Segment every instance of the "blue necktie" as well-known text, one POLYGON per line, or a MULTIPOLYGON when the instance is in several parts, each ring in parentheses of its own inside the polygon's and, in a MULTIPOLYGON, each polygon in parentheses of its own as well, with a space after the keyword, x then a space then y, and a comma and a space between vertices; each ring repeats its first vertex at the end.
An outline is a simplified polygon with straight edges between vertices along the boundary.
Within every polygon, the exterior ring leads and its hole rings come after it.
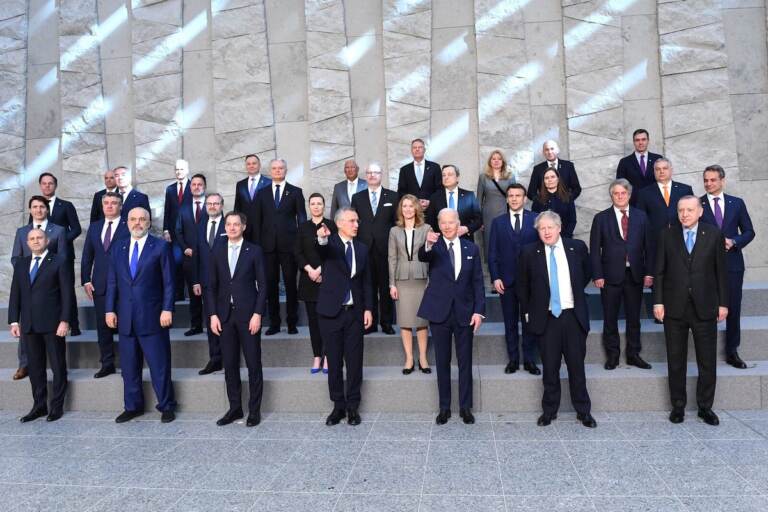
POLYGON ((253 199, 255 194, 256 188, 256 178, 252 177, 250 180, 250 185, 249 194, 252 201, 253 199))
POLYGON ((561 315, 562 309, 560 299, 557 264, 555 256, 555 245, 550 246, 550 277, 549 281, 550 289, 550 309, 553 316, 558 317, 561 315))
MULTIPOLYGON (((345 259, 346 262, 351 274, 353 263, 353 251, 351 241, 346 242, 345 259)), ((351 292, 351 285, 348 291, 347 291, 343 304, 347 304, 351 301, 352 297, 351 292)))
POLYGON ((371 204, 374 215, 376 214, 378 205, 378 200, 376 196, 376 192, 372 190, 371 195, 371 204))
POLYGON ((134 242, 134 246, 129 264, 132 279, 136 277, 138 267, 139 251, 138 242, 134 242))
POLYGON ((693 231, 689 230, 686 235, 686 248, 689 254, 691 254, 694 247, 693 231))
POLYGON ((455 193, 452 191, 450 191, 449 194, 448 208, 452 209, 456 209, 453 195, 455 193))
POLYGON ((39 269, 39 262, 41 258, 40 256, 35 256, 37 257, 34 257, 35 262, 30 272, 30 283, 34 283, 37 274, 39 269))
POLYGON ((278 208, 280 203, 280 185, 278 184, 275 189, 275 194, 274 198, 275 208, 278 208))

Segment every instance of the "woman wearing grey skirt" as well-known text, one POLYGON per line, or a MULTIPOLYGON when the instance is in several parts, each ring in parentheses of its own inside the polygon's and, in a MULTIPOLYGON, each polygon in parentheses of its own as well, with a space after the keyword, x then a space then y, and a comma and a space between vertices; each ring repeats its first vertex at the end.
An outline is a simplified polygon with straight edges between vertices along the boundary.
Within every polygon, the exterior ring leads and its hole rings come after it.
POLYGON ((424 214, 417 197, 407 193, 400 199, 396 213, 397 219, 396 225, 391 228, 388 241, 388 258, 390 295, 396 303, 397 322, 399 326, 405 353, 405 364, 402 371, 405 376, 415 371, 412 330, 416 330, 419 352, 419 369, 424 373, 432 373, 427 360, 428 322, 416 316, 427 283, 428 265, 418 260, 418 251, 425 243, 427 233, 433 230, 424 221, 424 214))
POLYGON ((494 219, 507 211, 506 189, 511 184, 515 183, 514 177, 510 172, 505 158, 502 152, 498 149, 491 152, 484 171, 479 177, 476 196, 482 212, 483 220, 483 242, 484 254, 487 261, 490 236, 490 229, 494 219))

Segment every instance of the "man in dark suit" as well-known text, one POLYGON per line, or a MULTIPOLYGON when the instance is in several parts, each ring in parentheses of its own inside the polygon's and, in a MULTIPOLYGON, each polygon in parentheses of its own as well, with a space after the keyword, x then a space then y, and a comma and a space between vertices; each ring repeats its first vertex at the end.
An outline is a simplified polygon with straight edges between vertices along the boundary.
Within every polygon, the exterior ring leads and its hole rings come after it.
POLYGON ((328 426, 336 425, 346 417, 349 425, 355 426, 360 424, 361 420, 358 410, 361 399, 361 387, 363 376, 363 330, 373 325, 373 296, 370 277, 370 253, 367 246, 357 239, 359 222, 357 213, 351 208, 343 207, 338 210, 334 219, 338 232, 332 235, 330 229, 323 223, 317 232, 317 249, 322 262, 322 279, 318 292, 317 310, 319 324, 326 349, 329 395, 335 407, 325 421, 328 426), (346 392, 344 382, 344 367, 346 363, 346 392))
POLYGON ((266 306, 266 288, 263 253, 259 246, 244 240, 246 216, 240 212, 230 212, 224 217, 228 244, 219 244, 210 256, 208 297, 211 331, 220 337, 229 409, 225 415, 217 421, 217 425, 223 426, 243 418, 240 369, 240 353, 242 349, 248 371, 249 381, 249 411, 246 426, 251 427, 260 424, 260 411, 263 388, 263 381, 261 357, 261 322, 266 306))
POLYGON ((144 402, 142 380, 143 355, 146 359, 153 387, 158 400, 157 409, 161 411, 161 421, 165 424, 174 420, 176 405, 171 377, 171 363, 169 329, 171 325, 174 306, 173 262, 170 245, 162 239, 149 235, 150 223, 149 212, 140 207, 129 211, 127 224, 131 235, 129 239, 119 241, 111 250, 111 260, 107 277, 105 304, 107 325, 119 332, 119 350, 124 388, 124 411, 114 420, 120 424, 144 414, 144 402))
MULTIPOLYGON (((74 262, 75 258, 74 241, 83 232, 73 203, 56 197, 56 191, 58 184, 57 178, 53 174, 46 172, 39 176, 39 184, 42 195, 49 201, 48 217, 51 222, 64 228, 67 242, 66 255, 70 270, 69 275, 72 279, 73 298, 74 296, 74 262)), ((76 299, 70 302, 72 310, 70 314, 70 336, 79 336, 81 332, 79 326, 77 303, 76 299)))
POLYGON ((284 159, 273 159, 270 163, 272 181, 270 185, 261 189, 256 195, 254 214, 255 225, 253 231, 255 243, 259 244, 265 253, 270 326, 265 335, 272 335, 278 333, 281 325, 279 295, 279 285, 281 268, 286 294, 286 319, 289 334, 297 334, 298 310, 297 287, 297 266, 293 252, 298 225, 306 221, 305 202, 302 189, 286 182, 287 165, 284 159))
POLYGON ((102 202, 103 208, 102 219, 89 224, 81 260, 81 282, 88 297, 94 302, 101 368, 95 373, 94 378, 101 378, 115 373, 115 360, 113 338, 113 330, 106 325, 105 317, 106 313, 105 302, 107 275, 113 245, 127 239, 130 235, 126 226, 120 222, 121 198, 117 192, 108 192, 102 195, 102 202))
POLYGON ((142 208, 150 212, 150 221, 151 219, 151 211, 148 196, 132 187, 132 174, 130 170, 125 167, 118 167, 114 170, 116 182, 118 187, 118 193, 122 196, 121 218, 122 222, 126 224, 128 213, 134 208, 142 208))
POLYGON ((726 178, 724 169, 718 165, 711 165, 704 170, 703 177, 706 194, 700 197, 703 209, 702 222, 716 225, 725 238, 726 259, 728 268, 729 308, 726 324, 726 362, 735 368, 746 369, 748 365, 739 357, 738 350, 740 343, 740 319, 743 283, 745 268, 742 250, 754 239, 755 235, 750 216, 743 199, 723 193, 726 178))
POLYGON ((74 299, 66 254, 50 253, 47 249, 48 242, 44 230, 32 229, 28 234, 27 241, 31 254, 20 258, 14 266, 8 310, 8 319, 13 337, 23 337, 28 353, 28 366, 33 395, 33 407, 28 414, 20 418, 21 422, 28 422, 48 414, 47 421, 55 421, 62 417, 67 383, 66 353, 65 340, 71 308, 70 304, 74 299), (47 402, 46 354, 50 363, 53 374, 53 394, 49 408, 47 402))
POLYGON ((473 242, 459 238, 460 223, 458 213, 454 210, 446 208, 438 213, 440 232, 428 232, 425 245, 419 249, 419 261, 430 263, 428 284, 418 311, 418 316, 429 321, 435 350, 439 400, 439 413, 435 420, 438 425, 446 424, 451 415, 451 371, 450 367, 452 350, 451 342, 454 338, 459 372, 459 398, 460 416, 465 424, 471 424, 475 422, 471 409, 473 404, 472 361, 472 349, 473 335, 481 326, 485 313, 485 294, 479 249, 473 242))
POLYGON ((411 194, 419 198, 423 211, 429 206, 429 202, 432 195, 442 188, 442 178, 440 165, 425 159, 425 144, 422 139, 418 138, 411 141, 411 152, 413 157, 413 161, 401 167, 399 173, 397 193, 399 198, 407 194, 411 194))
POLYGON ((268 177, 264 176, 260 173, 261 165, 259 157, 254 154, 250 154, 245 157, 245 165, 247 177, 237 182, 235 194, 234 210, 245 214, 248 221, 245 236, 248 241, 255 241, 256 237, 252 231, 256 225, 256 195, 262 189, 271 185, 272 180, 268 177))
POLYGON ((672 409, 669 418, 672 423, 681 423, 684 419, 686 401, 686 375, 689 331, 692 331, 698 369, 697 396, 698 416, 711 425, 719 425, 719 417, 712 411, 716 383, 717 322, 725 320, 728 314, 728 291, 725 240, 722 234, 715 226, 699 222, 703 211, 699 198, 689 195, 679 199, 677 206, 679 224, 667 227, 662 231, 658 240, 654 293, 654 317, 663 322, 667 348, 669 384, 672 409))
POLYGON ((585 426, 591 428, 596 427, 596 422, 591 414, 591 403, 586 385, 584 361, 586 353, 586 339, 590 328, 585 289, 591 277, 589 256, 586 245, 581 240, 561 238, 561 219, 557 213, 550 211, 539 213, 535 226, 538 232, 540 241, 525 247, 521 255, 517 289, 522 311, 531 332, 540 338, 540 350, 542 359, 544 392, 542 402, 543 412, 536 423, 540 426, 548 426, 557 416, 561 394, 560 371, 561 361, 564 357, 567 366, 571 400, 579 421, 585 426))
POLYGON ((616 179, 627 179, 632 186, 633 193, 630 198, 630 206, 636 206, 640 191, 647 186, 654 184, 656 180, 653 171, 655 161, 663 156, 648 151, 649 137, 647 130, 641 128, 633 131, 633 138, 634 152, 620 160, 616 172, 616 179))
MULTIPOLYGON (((519 340, 518 325, 520 317, 519 302, 516 293, 515 284, 518 268, 518 260, 523 247, 538 240, 538 234, 534 226, 536 214, 524 208, 526 193, 525 187, 520 184, 512 184, 507 187, 506 194, 509 211, 494 219, 490 228, 489 249, 487 257, 490 277, 496 291, 500 296, 505 328, 505 337, 509 360, 504 372, 511 375, 519 369, 519 340)), ((542 374, 535 363, 537 356, 536 339, 528 330, 527 325, 523 321, 523 351, 524 369, 534 375, 542 374)))
POLYGON ((475 193, 459 187, 459 180, 460 172, 457 166, 448 164, 442 167, 442 184, 443 188, 434 193, 430 198, 430 202, 425 214, 425 221, 430 224, 435 232, 439 231, 438 214, 444 207, 458 211, 460 221, 459 236, 469 241, 474 241, 474 233, 482 227, 482 214, 475 193))
POLYGON ((543 144, 542 151, 545 161, 535 165, 532 171, 527 193, 529 199, 533 201, 541 189, 544 175, 549 168, 555 168, 560 176, 560 180, 571 194, 571 200, 575 201, 581 193, 581 187, 576 173, 574 164, 570 161, 559 159, 559 154, 560 150, 558 144, 552 140, 548 140, 543 144))
MULTIPOLYGON (((176 237, 176 231, 179 213, 184 206, 188 204, 191 199, 190 181, 188 177, 189 173, 189 165, 186 160, 178 159, 175 163, 174 170, 176 181, 168 185, 165 190, 163 228, 163 236, 166 241, 172 244, 174 261, 176 270, 175 277, 175 300, 184 300, 184 289, 185 279, 183 269, 183 250, 176 237)), ((188 286, 192 285, 187 281, 188 286)))
POLYGON ((98 191, 94 194, 92 204, 90 216, 90 222, 93 223, 103 218, 102 199, 103 195, 107 192, 118 192, 114 170, 109 169, 104 173, 103 177, 105 188, 98 191))
POLYGON ((651 231, 652 250, 655 254, 655 242, 660 233, 664 228, 674 225, 679 225, 677 213, 677 202, 681 197, 694 194, 690 185, 672 181, 673 168, 670 160, 663 157, 655 160, 653 169, 656 181, 656 186, 647 186, 639 192, 637 207, 645 213, 648 218, 651 231))
POLYGON ((373 324, 366 329, 366 334, 378 331, 376 326, 380 323, 383 332, 387 334, 394 334, 393 323, 393 303, 389 291, 388 246, 389 232, 396 220, 396 209, 398 202, 397 193, 381 186, 382 170, 378 164, 372 163, 367 166, 366 174, 368 185, 366 189, 354 195, 352 201, 351 206, 357 213, 359 217, 359 238, 368 248, 369 261, 373 292, 373 324))
POLYGON ((593 220, 590 237, 590 250, 594 285, 601 290, 604 323, 603 338, 607 358, 604 366, 606 370, 613 370, 618 366, 620 351, 620 338, 618 328, 619 309, 623 300, 626 318, 626 364, 649 370, 650 365, 640 357, 641 346, 640 335, 640 312, 643 288, 653 286, 653 255, 650 245, 650 230, 646 216, 642 210, 629 206, 634 187, 624 178, 614 180, 608 189, 613 206, 596 214, 593 220))
POLYGON ((187 285, 187 292, 189 297, 190 329, 185 332, 184 336, 190 336, 204 332, 203 331, 202 288, 194 284, 198 284, 196 254, 198 247, 199 226, 207 224, 207 214, 205 203, 206 177, 201 174, 195 174, 190 180, 191 200, 181 206, 176 224, 174 240, 182 249, 182 262, 183 278, 187 285))
POLYGON ((331 218, 335 217, 336 211, 342 207, 350 207, 353 195, 367 188, 367 181, 359 177, 359 167, 355 161, 351 159, 345 162, 344 167, 344 172, 346 179, 334 185, 331 204, 331 218))

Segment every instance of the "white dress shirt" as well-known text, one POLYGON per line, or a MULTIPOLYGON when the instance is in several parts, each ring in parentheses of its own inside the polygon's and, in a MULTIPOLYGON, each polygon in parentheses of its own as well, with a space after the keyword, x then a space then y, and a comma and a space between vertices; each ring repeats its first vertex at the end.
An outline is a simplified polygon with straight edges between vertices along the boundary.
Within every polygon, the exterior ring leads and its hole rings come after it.
POLYGON ((134 188, 130 185, 129 185, 123 190, 125 191, 121 192, 118 191, 121 195, 123 199, 123 201, 124 203, 127 199, 130 193, 133 189, 134 188))
POLYGON ((214 237, 216 237, 216 233, 218 233, 219 228, 220 224, 223 219, 223 215, 219 215, 219 217, 215 218, 210 218, 209 216, 208 222, 206 226, 205 235, 206 242, 208 241, 208 237, 212 226, 212 223, 216 222, 216 227, 214 233, 214 237))
POLYGON ((692 239, 693 239, 694 248, 697 238, 698 223, 695 224, 695 225, 690 228, 687 228, 683 227, 683 236, 684 246, 688 235, 688 231, 693 233, 692 239))
POLYGON ((37 225, 41 227, 39 229, 43 230, 45 233, 46 229, 47 231, 48 219, 44 219, 43 221, 39 221, 39 222, 33 219, 31 224, 34 229, 37 229, 37 225))
MULTIPOLYGON (((354 277, 356 272, 356 255, 354 247, 354 242, 350 246, 352 249, 352 263, 351 267, 350 278, 354 277)), ((339 238, 341 239, 345 253, 346 251, 348 242, 352 242, 352 239, 348 239, 343 236, 339 233, 339 238)), ((350 293, 350 299, 342 304, 346 306, 353 305, 354 301, 350 293)), ((327 244, 327 238, 326 241, 327 244)))
POLYGON ((724 219, 725 215, 725 201, 723 192, 719 193, 721 194, 716 195, 712 195, 707 192, 707 199, 709 203, 711 210, 714 216, 715 208, 715 203, 714 198, 719 198, 718 202, 724 219))
POLYGON ((197 206, 196 202, 199 202, 200 206, 200 215, 202 216, 205 211, 206 211, 205 204, 205 197, 204 195, 198 198, 197 198, 193 196, 192 199, 192 203, 191 207, 192 213, 192 218, 195 219, 195 215, 196 207, 197 206))
POLYGON ((274 199, 276 188, 278 185, 280 188, 279 200, 282 201, 283 196, 284 197, 286 181, 281 182, 277 183, 273 181, 272 184, 272 198, 274 199))
MULTIPOLYGON (((621 227, 621 223, 623 214, 620 209, 614 206, 613 208, 617 223, 619 231, 619 233, 626 242, 626 238, 624 238, 624 234, 621 227)), ((629 204, 625 209, 626 215, 628 219, 630 211, 629 209, 629 204)), ((631 266, 627 258, 626 267, 631 266)), ((628 237, 629 226, 627 229, 627 235, 628 237)))
POLYGON ((135 245, 138 244, 138 258, 140 259, 142 253, 148 237, 148 235, 144 235, 143 237, 139 239, 131 238, 130 243, 128 258, 129 258, 129 266, 131 261, 135 245))
POLYGON ((509 210, 510 222, 513 228, 514 228, 516 220, 515 215, 519 215, 519 223, 521 230, 523 225, 524 212, 524 208, 519 209, 521 210, 509 210))
POLYGON ((351 202, 353 195, 358 192, 357 191, 359 180, 360 179, 356 178, 355 179, 351 181, 347 180, 347 193, 349 201, 351 202))
POLYGON ((562 239, 561 237, 553 246, 545 246, 545 252, 548 276, 549 283, 551 282, 550 275, 551 277, 550 262, 551 253, 554 249, 555 258, 557 265, 557 274, 559 289, 560 304, 562 309, 570 309, 574 307, 574 298, 568 262, 566 255, 562 239))
POLYGON ((647 173, 648 165, 648 152, 639 152, 635 151, 634 153, 636 160, 639 166, 640 164, 640 157, 644 155, 644 159, 646 167, 646 171, 647 173))
POLYGON ((48 214, 49 216, 52 215, 55 203, 56 198, 55 194, 53 197, 47 198, 49 202, 49 210, 48 214))
POLYGON ((375 192, 376 196, 377 206, 377 210, 381 205, 381 199, 382 201, 381 195, 382 187, 380 186, 376 189, 372 189, 369 187, 368 189, 369 201, 373 206, 373 193, 375 192))
POLYGON ((103 244, 106 233, 110 222, 112 222, 112 227, 110 243, 114 240, 115 233, 119 225, 120 217, 110 219, 105 218, 103 227, 102 227, 100 239, 103 244))
MULTIPOLYGON (((546 162, 547 166, 547 168, 553 168, 558 169, 559 163, 559 159, 555 159, 555 160, 551 162, 547 160, 546 162)), ((545 171, 546 173, 546 169, 545 167, 545 171)))
POLYGON ((243 239, 238 240, 240 241, 235 242, 229 241, 227 248, 227 256, 228 264, 231 276, 233 276, 235 271, 237 262, 239 259, 239 255, 242 249, 243 239), (234 265, 232 265, 233 257, 233 248, 237 248, 234 251, 234 265))
POLYGON ((176 186, 176 194, 178 197, 180 190, 183 197, 184 194, 184 190, 185 191, 188 180, 188 178, 184 178, 183 180, 179 181, 177 179, 176 186))
POLYGON ((452 240, 443 237, 447 249, 450 251, 451 249, 449 244, 453 242, 453 249, 455 265, 454 268, 454 280, 458 279, 460 272, 462 264, 461 251, 460 243, 460 239, 458 236, 452 240))
MULTIPOLYGON (((38 270, 42 263, 45 259, 49 251, 46 249, 40 256, 40 257, 38 265, 38 270)), ((35 261, 36 256, 33 254, 31 256, 31 261, 29 267, 29 271, 30 273, 33 267, 34 267, 35 261)))
POLYGON ((664 196, 664 187, 666 186, 671 200, 672 183, 671 179, 666 185, 662 183, 657 181, 657 185, 662 196, 662 199, 664 196))

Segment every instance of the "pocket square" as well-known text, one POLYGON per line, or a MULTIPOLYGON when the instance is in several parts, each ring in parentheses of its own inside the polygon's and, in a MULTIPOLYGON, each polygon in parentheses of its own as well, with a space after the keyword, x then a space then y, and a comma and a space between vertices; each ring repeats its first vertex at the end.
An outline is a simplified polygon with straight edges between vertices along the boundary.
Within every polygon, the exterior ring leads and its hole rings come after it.
POLYGON ((390 207, 394 205, 391 203, 386 203, 381 206, 386 207, 390 207))
POLYGON ((467 256, 466 259, 468 260, 472 260, 473 258, 473 256, 467 256))

